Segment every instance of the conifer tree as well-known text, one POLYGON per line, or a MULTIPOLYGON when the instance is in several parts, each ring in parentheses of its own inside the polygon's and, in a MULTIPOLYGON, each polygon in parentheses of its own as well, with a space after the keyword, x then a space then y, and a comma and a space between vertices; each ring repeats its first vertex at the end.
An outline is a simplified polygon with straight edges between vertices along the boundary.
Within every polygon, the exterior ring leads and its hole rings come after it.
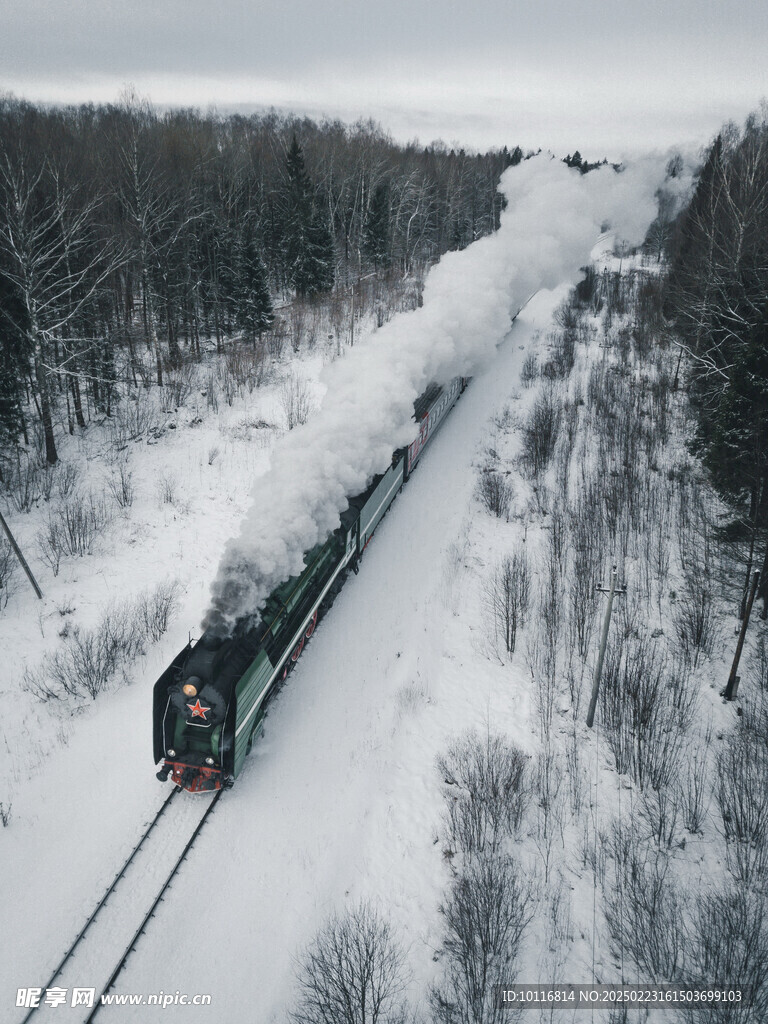
MULTIPOLYGON (((26 344, 26 311, 16 288, 4 274, 0 265, 0 454, 8 456, 16 449, 20 433, 25 433, 25 425, 23 417, 23 381, 27 372, 26 366, 29 355, 26 344)), ((3 470, 0 465, 0 477, 3 470)))
POLYGON ((274 323, 273 307, 267 281, 267 273, 256 246, 250 227, 248 227, 240 246, 237 273, 236 306, 236 322, 251 341, 258 337, 274 323))
MULTIPOLYGON (((689 389, 698 420, 694 446, 712 474, 713 481, 732 508, 741 527, 749 529, 752 539, 762 534, 764 546, 763 572, 768 576, 768 271, 766 239, 768 235, 768 124, 749 120, 742 135, 732 127, 712 144, 691 203, 679 220, 671 249, 670 298, 667 309, 689 358, 689 389)), ((763 578, 759 595, 766 599, 763 615, 768 611, 768 577, 763 578)))
POLYGON ((389 186, 383 182, 376 185, 366 218, 364 236, 364 250, 366 255, 374 264, 377 269, 388 266, 390 259, 389 230, 389 186))
POLYGON ((333 286, 335 261, 333 241, 330 231, 315 209, 312 185, 305 166, 302 150, 294 133, 286 160, 287 184, 285 230, 285 257, 287 268, 287 278, 299 297, 310 297, 333 286))

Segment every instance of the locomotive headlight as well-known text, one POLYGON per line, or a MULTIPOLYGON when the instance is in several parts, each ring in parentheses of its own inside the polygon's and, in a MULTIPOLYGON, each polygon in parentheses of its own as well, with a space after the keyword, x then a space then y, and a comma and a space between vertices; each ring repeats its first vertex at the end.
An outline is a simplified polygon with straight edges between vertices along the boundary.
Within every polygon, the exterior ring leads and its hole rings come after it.
POLYGON ((205 760, 206 764, 210 765, 211 767, 215 763, 213 758, 211 757, 206 757, 205 760))
POLYGON ((198 692, 197 688, 193 684, 188 683, 182 687, 182 691, 185 696, 191 698, 197 696, 198 692))
POLYGON ((167 754, 170 757, 175 757, 177 752, 173 749, 168 749, 167 754))

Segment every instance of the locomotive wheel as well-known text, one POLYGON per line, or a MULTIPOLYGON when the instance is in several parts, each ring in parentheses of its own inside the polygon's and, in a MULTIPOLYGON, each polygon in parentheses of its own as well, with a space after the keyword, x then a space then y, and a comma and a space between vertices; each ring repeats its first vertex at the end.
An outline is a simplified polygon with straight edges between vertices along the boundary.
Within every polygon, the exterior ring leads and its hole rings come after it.
POLYGON ((304 642, 305 638, 303 637, 293 652, 291 656, 291 661, 295 663, 298 659, 303 649, 304 642))
POLYGON ((317 622, 318 614, 317 609, 314 613, 313 617, 308 626, 305 633, 305 638, 308 639, 312 636, 317 622))

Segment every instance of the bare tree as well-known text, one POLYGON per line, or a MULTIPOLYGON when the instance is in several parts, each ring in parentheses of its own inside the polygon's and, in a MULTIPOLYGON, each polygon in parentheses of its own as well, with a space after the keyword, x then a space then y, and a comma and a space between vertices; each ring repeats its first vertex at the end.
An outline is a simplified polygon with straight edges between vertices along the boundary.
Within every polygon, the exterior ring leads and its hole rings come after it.
POLYGON ((642 636, 637 638, 621 640, 609 646, 604 669, 600 700, 601 714, 609 745, 615 757, 617 770, 622 773, 630 773, 641 789, 649 786, 657 790, 670 784, 675 778, 679 767, 683 745, 683 727, 675 708, 675 691, 669 680, 669 668, 667 659, 654 641, 642 636))
POLYGON ((515 976, 515 965, 524 931, 530 920, 531 891, 517 864, 507 855, 485 855, 472 864, 454 880, 447 902, 441 908, 446 930, 441 952, 445 973, 441 984, 432 989, 430 996, 434 1021, 438 1024, 498 1024, 509 1019, 508 1012, 496 1005, 494 986, 511 982, 515 976))
POLYGON ((723 832, 727 845, 726 853, 729 867, 735 877, 746 884, 764 885, 768 866, 768 750, 763 739, 746 728, 741 728, 731 735, 717 758, 717 782, 716 797, 720 812, 723 832))
POLYGON ((486 600, 491 614, 496 639, 501 642, 507 654, 513 654, 516 647, 518 630, 525 625, 530 603, 531 577, 526 554, 523 550, 517 550, 498 565, 493 575, 486 585, 486 600))
POLYGON ((289 1014, 292 1024, 404 1024, 407 1018, 404 995, 407 978, 404 954, 394 936, 390 924, 368 903, 362 902, 354 908, 331 918, 297 962, 298 999, 295 1007, 289 1014))
POLYGON ((543 389, 536 399, 530 414, 523 428, 521 457, 523 465, 532 477, 538 478, 546 468, 554 454, 561 423, 562 409, 554 388, 550 386, 543 389))
POLYGON ((697 897, 690 944, 688 979, 691 985, 712 987, 713 979, 722 979, 725 984, 737 983, 743 992, 742 1005, 737 1009, 727 1004, 692 1009, 685 1015, 688 1020, 710 1024, 727 1024, 734 1020, 748 1024, 762 1024, 768 1017, 768 905, 764 897, 746 889, 736 887, 701 894, 697 897))
POLYGON ((547 885, 550 880, 550 870, 554 845, 558 835, 564 846, 563 819, 565 795, 562 789, 564 774, 562 764, 551 747, 545 744, 536 759, 534 779, 536 798, 536 828, 534 839, 544 867, 544 881, 547 885))
POLYGON ((708 753, 711 740, 711 733, 708 729, 701 746, 687 751, 681 789, 681 810, 685 827, 692 833, 701 832, 711 797, 711 791, 708 774, 708 753))
POLYGON ((476 492, 478 499, 487 511, 498 518, 508 520, 512 498, 512 490, 510 485, 503 475, 489 467, 485 467, 479 476, 476 492))
MULTIPOLYGON (((3 144, 0 148, 0 258, 3 264, 3 274, 15 289, 23 312, 22 322, 11 323, 17 336, 25 338, 39 402, 47 462, 54 465, 58 458, 54 431, 52 379, 70 372, 64 362, 55 363, 55 345, 94 302, 98 292, 119 261, 111 247, 98 239, 95 230, 95 215, 101 204, 101 197, 85 194, 83 187, 66 182, 60 169, 48 158, 37 158, 20 144, 15 150, 3 144)), ((12 315, 6 307, 1 312, 6 318, 12 315)))
POLYGON ((622 845, 614 845, 616 884, 604 888, 606 917, 616 949, 624 955, 630 956, 648 979, 658 982, 675 980, 684 970, 689 939, 687 928, 686 901, 668 875, 670 861, 662 854, 648 855, 642 850, 639 836, 624 829, 622 845))

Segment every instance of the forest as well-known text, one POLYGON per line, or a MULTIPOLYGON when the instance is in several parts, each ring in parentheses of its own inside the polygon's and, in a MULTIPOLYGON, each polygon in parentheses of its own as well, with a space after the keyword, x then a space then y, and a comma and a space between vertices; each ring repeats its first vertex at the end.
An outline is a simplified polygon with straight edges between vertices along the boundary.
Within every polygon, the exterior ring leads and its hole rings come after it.
POLYGON ((373 121, 350 125, 269 114, 224 117, 190 110, 157 111, 131 94, 120 105, 44 108, 10 98, 0 99, 0 471, 5 479, 20 472, 22 450, 48 466, 57 463, 57 434, 85 428, 92 414, 110 415, 124 388, 163 386, 169 370, 231 341, 279 346, 287 324, 279 309, 307 307, 334 294, 337 307, 355 303, 370 280, 421 279, 426 267, 448 249, 460 249, 497 227, 501 200, 496 190, 501 171, 523 158, 519 148, 474 154, 441 146, 398 145, 373 121))
POLYGON ((732 124, 725 127, 709 148, 692 201, 671 230, 668 242, 669 266, 664 329, 672 332, 679 346, 678 373, 682 360, 697 424, 693 450, 699 454, 733 515, 728 527, 734 538, 746 545, 743 615, 752 565, 762 571, 759 593, 764 599, 763 618, 768 607, 768 385, 768 122, 764 114, 750 116, 742 130, 732 124))

